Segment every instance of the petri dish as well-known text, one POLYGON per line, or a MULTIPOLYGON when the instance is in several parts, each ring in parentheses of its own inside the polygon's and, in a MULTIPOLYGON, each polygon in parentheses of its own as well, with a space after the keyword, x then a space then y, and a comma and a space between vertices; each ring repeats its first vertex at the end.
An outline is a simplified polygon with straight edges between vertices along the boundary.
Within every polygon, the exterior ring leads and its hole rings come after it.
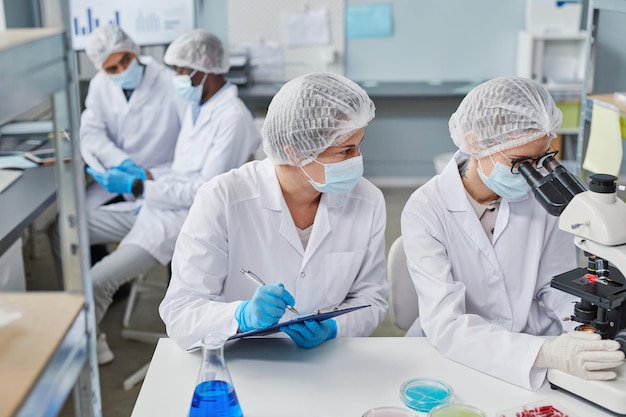
POLYGON ((422 378, 418 378, 409 380, 402 384, 400 391, 400 397, 406 406, 414 410, 422 412, 427 412, 437 406, 450 403, 453 397, 453 390, 449 385, 442 381, 434 379, 422 378))
POLYGON ((416 413, 404 408, 394 407, 381 407, 368 410, 362 417, 419 417, 416 413))
POLYGON ((428 417, 486 417, 486 415, 480 410, 474 407, 468 405, 460 404, 444 404, 434 408, 428 413, 428 417))

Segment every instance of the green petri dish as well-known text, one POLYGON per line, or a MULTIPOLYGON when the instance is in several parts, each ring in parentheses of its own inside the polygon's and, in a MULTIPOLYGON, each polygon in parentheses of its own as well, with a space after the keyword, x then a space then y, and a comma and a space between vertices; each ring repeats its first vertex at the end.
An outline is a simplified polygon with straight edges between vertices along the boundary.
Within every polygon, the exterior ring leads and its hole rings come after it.
POLYGON ((436 407, 430 410, 428 417, 486 417, 484 413, 480 410, 474 407, 468 405, 458 404, 445 404, 436 407))
POLYGON ((400 391, 400 397, 406 406, 414 410, 422 412, 427 412, 437 406, 444 404, 448 404, 452 401, 453 395, 453 391, 451 387, 444 382, 435 379, 421 378, 409 380, 402 384, 400 391))

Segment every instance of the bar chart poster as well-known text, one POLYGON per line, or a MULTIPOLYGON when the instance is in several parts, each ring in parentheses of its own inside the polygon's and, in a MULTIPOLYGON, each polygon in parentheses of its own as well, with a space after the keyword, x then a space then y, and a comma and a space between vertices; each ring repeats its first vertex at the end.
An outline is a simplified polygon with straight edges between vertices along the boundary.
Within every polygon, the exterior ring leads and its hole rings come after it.
POLYGON ((155 45, 168 44, 181 34, 193 29, 195 25, 195 17, 194 0, 70 0, 70 22, 72 37, 72 45, 74 50, 84 50, 90 33, 98 27, 112 23, 119 26, 139 45, 155 45))

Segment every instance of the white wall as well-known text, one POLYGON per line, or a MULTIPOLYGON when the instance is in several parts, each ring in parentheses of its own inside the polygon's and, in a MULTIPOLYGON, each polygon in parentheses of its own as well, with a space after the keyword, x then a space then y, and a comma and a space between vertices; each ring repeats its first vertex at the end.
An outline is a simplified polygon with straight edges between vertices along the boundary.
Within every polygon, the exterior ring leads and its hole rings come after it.
POLYGON ((4 7, 4 2, 2 1, 0 1, 0 30, 5 30, 6 28, 5 20, 4 7))

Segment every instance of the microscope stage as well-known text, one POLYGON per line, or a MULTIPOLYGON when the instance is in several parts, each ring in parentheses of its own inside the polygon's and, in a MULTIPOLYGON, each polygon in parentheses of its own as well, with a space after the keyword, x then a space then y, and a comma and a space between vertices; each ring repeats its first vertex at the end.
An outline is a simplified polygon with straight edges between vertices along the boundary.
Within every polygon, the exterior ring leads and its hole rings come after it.
POLYGON ((589 381, 563 372, 555 369, 548 369, 547 378, 550 384, 564 390, 576 395, 619 415, 626 416, 626 363, 618 368, 615 369, 618 375, 615 380, 607 381, 589 381))

